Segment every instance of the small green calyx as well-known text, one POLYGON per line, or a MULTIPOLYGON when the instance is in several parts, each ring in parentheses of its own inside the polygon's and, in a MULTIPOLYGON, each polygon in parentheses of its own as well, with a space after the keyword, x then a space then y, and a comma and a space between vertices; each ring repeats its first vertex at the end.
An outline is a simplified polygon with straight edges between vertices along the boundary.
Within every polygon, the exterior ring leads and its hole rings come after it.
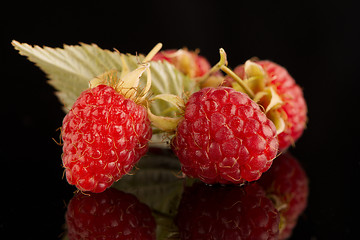
POLYGON ((244 65, 244 69, 245 75, 243 80, 237 74, 227 67, 228 62, 227 62, 225 50, 221 48, 220 51, 220 61, 210 70, 208 74, 204 76, 203 81, 209 78, 210 75, 214 72, 221 70, 234 80, 232 86, 236 91, 242 92, 246 94, 253 100, 260 105, 264 112, 267 116, 274 124, 277 130, 277 135, 284 131, 285 127, 285 121, 282 114, 278 110, 284 103, 281 98, 277 93, 275 89, 271 86, 267 85, 268 77, 266 72, 262 66, 250 60, 246 61, 244 65))
POLYGON ((178 123, 182 120, 182 116, 167 116, 168 111, 169 112, 175 112, 179 114, 177 115, 182 115, 183 111, 184 113, 185 104, 184 102, 179 96, 171 94, 158 94, 150 99, 150 103, 156 100, 161 100, 171 104, 173 107, 164 110, 160 116, 158 115, 153 114, 150 107, 148 107, 148 114, 149 118, 153 125, 154 126, 162 131, 167 132, 173 132, 176 130, 178 123))
POLYGON ((140 78, 145 71, 149 71, 150 63, 146 63, 132 71, 124 74, 124 70, 120 73, 115 70, 111 70, 104 73, 95 78, 90 81, 90 88, 94 88, 100 85, 106 85, 110 86, 116 90, 117 92, 125 97, 130 99, 139 104, 143 104, 150 89, 151 83, 151 74, 147 74, 147 82, 145 88, 141 89, 140 90, 139 83, 140 78))
POLYGON ((274 124, 277 130, 277 135, 284 131, 285 127, 285 121, 282 116, 278 110, 284 103, 281 98, 277 93, 274 87, 266 85, 268 77, 265 71, 262 66, 248 59, 244 65, 245 77, 244 83, 252 90, 255 95, 251 98, 260 105, 264 111, 266 115, 274 124))
POLYGON ((95 78, 90 81, 90 88, 93 88, 99 85, 105 84, 110 86, 125 97, 133 100, 139 104, 144 104, 147 100, 147 96, 150 90, 151 86, 151 79, 150 64, 149 62, 161 48, 163 44, 158 43, 147 55, 139 66, 139 67, 132 71, 130 71, 130 68, 127 63, 123 54, 120 57, 122 64, 122 70, 120 73, 115 70, 111 70, 104 73, 95 78), (140 89, 140 79, 145 71, 147 72, 147 78, 145 86, 143 89, 140 89))

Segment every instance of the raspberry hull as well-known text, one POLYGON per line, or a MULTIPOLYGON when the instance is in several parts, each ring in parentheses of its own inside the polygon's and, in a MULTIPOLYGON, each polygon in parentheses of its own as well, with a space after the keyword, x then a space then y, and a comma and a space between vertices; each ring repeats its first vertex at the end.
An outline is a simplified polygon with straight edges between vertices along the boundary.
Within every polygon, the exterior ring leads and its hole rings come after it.
POLYGON ((84 91, 75 103, 73 107, 63 120, 62 134, 63 142, 63 165, 66 170, 66 177, 69 184, 75 185, 79 190, 83 191, 102 192, 125 174, 129 172, 137 161, 145 154, 148 148, 148 141, 151 137, 152 133, 146 110, 143 106, 138 105, 133 101, 123 96, 117 92, 111 87, 104 85, 99 85, 98 87, 84 91))
POLYGON ((278 151, 278 143, 275 126, 265 115, 260 109, 258 105, 254 102, 245 94, 238 92, 231 88, 223 87, 217 88, 205 88, 193 94, 189 99, 186 105, 184 118, 179 124, 177 128, 177 132, 172 142, 172 148, 182 164, 182 171, 187 175, 191 177, 198 178, 204 182, 209 184, 216 183, 242 183, 246 181, 253 181, 259 179, 262 173, 269 169, 278 151))

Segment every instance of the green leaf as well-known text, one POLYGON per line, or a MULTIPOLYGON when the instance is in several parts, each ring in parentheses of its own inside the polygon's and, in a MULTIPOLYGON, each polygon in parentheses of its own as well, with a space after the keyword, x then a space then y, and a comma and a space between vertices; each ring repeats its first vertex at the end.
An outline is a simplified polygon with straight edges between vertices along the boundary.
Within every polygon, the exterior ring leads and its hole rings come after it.
MULTIPOLYGON (((94 44, 87 44, 83 43, 73 46, 66 45, 62 48, 57 48, 33 46, 13 40, 12 44, 21 55, 25 56, 45 73, 50 80, 47 82, 55 88, 56 94, 64 105, 64 109, 67 113, 82 91, 88 88, 91 80, 105 72, 112 70, 116 70, 120 72, 124 69, 131 71, 137 68, 145 57, 141 55, 122 54, 117 51, 111 51, 102 49, 94 44)), ((186 93, 191 93, 197 90, 196 83, 176 69, 174 66, 166 62, 151 62, 150 71, 151 69, 152 83, 151 90, 153 95, 164 93, 174 94, 180 96, 186 93)), ((161 114, 163 109, 167 107, 168 103, 161 101, 157 101, 151 106, 154 113, 161 114)), ((146 77, 146 73, 143 74, 140 86, 144 87, 146 77)))
MULTIPOLYGON (((25 43, 22 44, 14 40, 12 44, 20 54, 28 57, 28 59, 41 69, 47 76, 50 79, 48 83, 54 87, 57 91, 56 94, 64 105, 64 110, 68 111, 76 100, 82 91, 88 88, 90 80, 106 71, 113 69, 117 69, 121 71, 121 65, 120 54, 116 52, 112 52, 107 50, 103 50, 94 44, 90 45, 82 43, 78 46, 72 46, 64 45, 64 48, 53 48, 47 47, 31 46, 25 43)), ((127 56, 127 60, 136 66, 136 60, 131 58, 130 56, 127 56)))
MULTIPOLYGON (((172 94, 183 98, 199 90, 199 87, 196 82, 185 75, 178 70, 171 64, 165 61, 163 62, 157 61, 159 62, 151 62, 150 68, 152 76, 152 85, 151 90, 153 95, 166 94, 172 94)), ((154 114, 166 116, 175 116, 179 112, 165 113, 167 108, 172 107, 172 104, 164 101, 154 101, 151 106, 152 111, 154 114)))

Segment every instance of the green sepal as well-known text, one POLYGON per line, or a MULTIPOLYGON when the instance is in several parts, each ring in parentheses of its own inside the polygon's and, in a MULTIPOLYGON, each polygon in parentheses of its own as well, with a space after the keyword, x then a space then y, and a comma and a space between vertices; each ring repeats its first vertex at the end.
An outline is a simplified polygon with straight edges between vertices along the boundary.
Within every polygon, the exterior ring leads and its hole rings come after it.
POLYGON ((168 132, 170 133, 175 131, 179 122, 182 120, 182 117, 167 117, 155 115, 152 113, 150 109, 148 109, 148 116, 153 126, 159 129, 163 132, 168 132))
POLYGON ((266 113, 266 116, 273 122, 275 126, 277 131, 277 135, 278 135, 284 131, 286 126, 285 120, 284 119, 281 115, 279 111, 276 110, 278 109, 271 109, 270 111, 266 113))

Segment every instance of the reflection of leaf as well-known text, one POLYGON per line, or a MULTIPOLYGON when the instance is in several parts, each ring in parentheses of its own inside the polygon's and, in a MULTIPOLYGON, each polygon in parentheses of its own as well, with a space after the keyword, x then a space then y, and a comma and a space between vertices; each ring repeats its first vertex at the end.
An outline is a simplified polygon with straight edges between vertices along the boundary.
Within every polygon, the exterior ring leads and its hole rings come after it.
POLYGON ((152 208, 152 209, 167 215, 172 215, 177 206, 177 201, 182 192, 182 185, 183 181, 177 175, 180 171, 180 165, 176 158, 174 157, 162 155, 150 155, 143 157, 137 165, 139 169, 134 175, 127 175, 125 176, 113 185, 117 189, 134 194, 140 200, 152 208))
POLYGON ((172 219, 176 216, 178 206, 182 195, 184 181, 177 176, 180 171, 180 165, 176 158, 171 156, 167 150, 167 155, 150 155, 143 157, 137 165, 139 169, 134 175, 127 175, 125 176, 112 186, 122 191, 134 194, 139 200, 149 206, 153 211, 157 224, 157 239, 166 239, 176 228, 172 219))

